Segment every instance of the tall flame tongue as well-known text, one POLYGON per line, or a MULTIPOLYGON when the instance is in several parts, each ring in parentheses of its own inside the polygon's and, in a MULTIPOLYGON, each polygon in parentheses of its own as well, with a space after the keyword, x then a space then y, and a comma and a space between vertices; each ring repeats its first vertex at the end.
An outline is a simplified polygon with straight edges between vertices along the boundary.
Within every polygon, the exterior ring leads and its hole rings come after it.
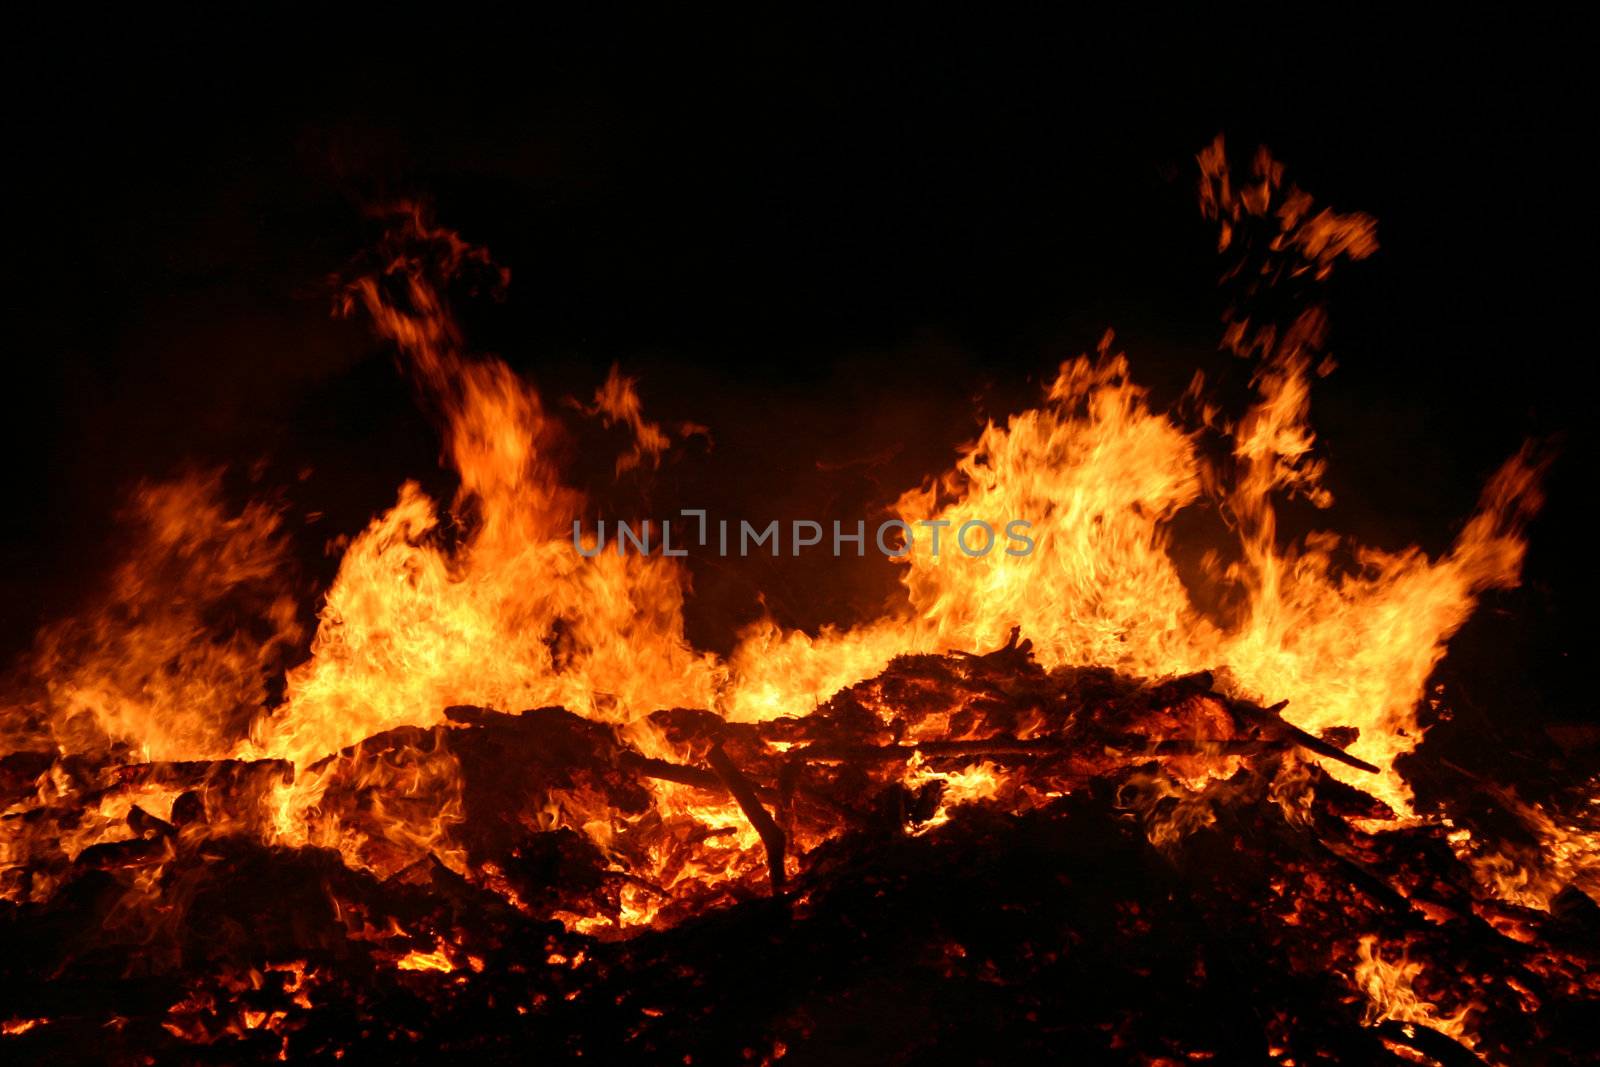
MULTIPOLYGON (((351 283, 347 305, 363 305, 384 335, 398 345, 427 402, 444 421, 446 457, 461 479, 449 517, 466 534, 454 544, 441 532, 438 508, 413 482, 402 485, 398 502, 351 543, 327 596, 309 660, 289 673, 287 703, 256 725, 251 750, 305 763, 389 727, 440 722, 444 707, 460 704, 517 708, 559 704, 596 719, 619 721, 661 705, 710 706, 718 676, 714 660, 691 649, 682 633, 683 572, 672 559, 605 554, 588 561, 573 551, 569 525, 581 511, 581 495, 562 486, 549 449, 561 430, 544 412, 538 393, 499 360, 467 358, 439 286, 469 271, 486 272, 497 285, 508 277, 484 253, 428 222, 417 208, 405 208, 384 242, 382 268, 351 283)), ((624 378, 611 389, 632 395, 624 378)))

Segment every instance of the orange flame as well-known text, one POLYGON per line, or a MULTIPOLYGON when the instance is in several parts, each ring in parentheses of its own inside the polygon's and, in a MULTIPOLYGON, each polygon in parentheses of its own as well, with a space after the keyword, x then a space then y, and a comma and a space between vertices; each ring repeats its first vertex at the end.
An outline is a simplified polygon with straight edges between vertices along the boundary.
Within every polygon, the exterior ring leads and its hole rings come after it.
MULTIPOLYGON (((28 671, 41 688, 42 732, 67 751, 99 751, 110 745, 131 745, 137 758, 202 758, 228 755, 242 727, 266 700, 268 682, 302 638, 296 603, 287 583, 288 553, 277 508, 255 501, 233 514, 222 499, 222 471, 209 471, 167 482, 140 484, 123 516, 123 556, 111 573, 103 604, 94 612, 50 626, 40 634, 28 671)), ((6 735, 35 718, 17 708, 5 717, 6 735)), ((16 748, 28 747, 22 738, 7 737, 16 748)))
MULTIPOLYGON (((683 630, 687 572, 670 557, 574 552, 569 531, 585 500, 563 482, 553 456, 562 432, 535 389, 499 360, 468 357, 443 287, 473 277, 494 291, 509 279, 484 253, 408 206, 397 212, 377 265, 345 288, 345 308, 365 307, 442 423, 445 457, 461 484, 446 510, 413 483, 350 544, 322 604, 309 658, 287 672, 283 702, 267 708, 264 677, 299 637, 292 598, 278 591, 285 558, 275 510, 256 503, 233 515, 220 504, 216 476, 139 491, 132 551, 103 610, 43 634, 35 668, 44 690, 42 719, 53 743, 71 751, 131 742, 147 757, 281 757, 298 771, 272 797, 273 832, 283 841, 337 846, 351 863, 389 874, 427 852, 464 871, 451 831, 461 820, 460 786, 448 746, 420 747, 371 767, 344 751, 383 731, 438 725, 452 704, 512 709, 559 705, 591 719, 620 724, 646 755, 677 755, 643 716, 661 707, 709 708, 743 722, 799 713, 907 652, 997 647, 1018 626, 1045 667, 1104 665, 1151 679, 1216 668, 1225 691, 1264 702, 1291 695, 1287 717, 1303 728, 1358 727, 1351 753, 1382 768, 1377 794, 1405 814, 1411 795, 1394 762, 1421 740, 1416 710, 1426 679, 1482 591, 1518 581, 1525 524, 1538 505, 1539 464, 1526 448, 1496 473, 1453 548, 1439 559, 1351 544, 1328 532, 1285 543, 1272 500, 1286 493, 1328 504, 1308 419, 1311 376, 1320 359, 1324 317, 1315 305, 1283 325, 1230 316, 1226 343, 1257 363, 1254 403, 1232 424, 1208 408, 1198 426, 1155 408, 1108 337, 1097 355, 1063 362, 1038 406, 986 427, 947 473, 901 495, 895 509, 907 524, 942 523, 948 539, 968 521, 1028 519, 1038 549, 1026 556, 912 552, 902 561, 905 606, 868 625, 806 636, 758 622, 725 661, 691 646, 683 630), (1199 608, 1169 552, 1173 518, 1207 502, 1230 518, 1228 565, 1214 552, 1206 579, 1237 594, 1238 609, 1224 621, 1199 608), (321 805, 330 782, 349 774, 378 774, 411 805, 355 832, 321 805), (1232 439, 1227 464, 1207 460, 1198 442, 1205 432, 1232 439), (241 599, 257 626, 226 615, 215 628, 216 605, 241 599)), ((1341 258, 1361 258, 1377 247, 1370 218, 1317 210, 1264 153, 1246 183, 1229 177, 1219 143, 1202 155, 1202 206, 1221 226, 1220 244, 1260 266, 1229 272, 1252 290, 1277 279, 1316 285, 1341 258)), ((650 784, 664 832, 646 850, 662 892, 688 881, 711 885, 749 871, 758 840, 735 806, 669 783, 650 784)), ((617 471, 657 463, 669 436, 644 416, 633 382, 614 368, 588 410, 634 435, 617 471)), ((629 821, 580 794, 552 799, 543 828, 572 828, 606 851, 628 836, 629 821)), ((950 805, 994 795, 999 772, 981 765, 958 774, 912 767, 912 781, 941 779, 950 805)), ((650 922, 663 901, 632 884, 621 892, 627 921, 650 922)))

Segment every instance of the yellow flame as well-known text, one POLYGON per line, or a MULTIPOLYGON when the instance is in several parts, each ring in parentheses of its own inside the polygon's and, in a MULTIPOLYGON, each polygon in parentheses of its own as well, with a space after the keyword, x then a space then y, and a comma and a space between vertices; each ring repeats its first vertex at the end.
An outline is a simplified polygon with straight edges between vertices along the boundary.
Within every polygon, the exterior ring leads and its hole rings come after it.
MULTIPOLYGON (((1452 549, 1439 558, 1350 544, 1327 532, 1290 542, 1278 533, 1273 498, 1292 493, 1326 504, 1307 411, 1324 322, 1314 307, 1286 325, 1230 319, 1227 343, 1258 363, 1253 405, 1232 425, 1208 408, 1199 426, 1155 409, 1108 338, 1097 355, 1065 361, 1036 406, 986 428, 946 473, 900 496, 895 511, 906 523, 946 522, 942 554, 913 550, 903 561, 904 606, 867 625, 808 636, 758 622, 726 660, 691 647, 684 630, 687 573, 674 558, 607 552, 585 559, 570 540, 585 499, 564 483, 554 457, 563 432, 535 389, 499 360, 469 357, 440 286, 473 271, 498 287, 508 279, 483 253, 409 207, 398 214, 378 264, 345 291, 399 350, 426 406, 441 419, 445 458, 461 484, 446 508, 412 483, 348 545, 322 604, 308 659, 287 671, 283 702, 266 707, 266 680, 299 638, 277 511, 260 503, 230 513, 214 474, 138 491, 126 560, 102 610, 42 634, 34 669, 45 693, 38 703, 51 743, 73 752, 132 742, 142 757, 280 757, 299 770, 271 799, 279 838, 337 846, 351 862, 390 873, 390 846, 463 864, 451 834, 461 817, 459 774, 447 750, 419 751, 365 770, 338 753, 383 730, 437 725, 453 703, 516 709, 552 704, 620 725, 647 755, 679 756, 641 717, 658 707, 710 707, 737 721, 800 714, 904 652, 995 648, 1018 626, 1044 666, 1102 665, 1153 678, 1216 668, 1226 690, 1266 702, 1292 697, 1286 716, 1303 728, 1358 727, 1352 752, 1383 769, 1374 791, 1403 813, 1411 795, 1394 762, 1421 740, 1415 708, 1428 675, 1483 590, 1517 582, 1526 520, 1538 504, 1538 466, 1526 448, 1497 472, 1452 549), (1226 619, 1201 610, 1169 552, 1173 518, 1203 504, 1231 520, 1204 579, 1237 595, 1226 619), (319 807, 331 781, 358 772, 414 802, 355 832, 319 807), (1002 522, 1028 520, 1034 552, 967 557, 952 546, 967 521, 1002 522), (1227 465, 1202 457, 1201 432, 1232 438, 1227 465)), ((1266 225, 1272 269, 1316 278, 1375 247, 1371 219, 1317 211, 1265 155, 1239 184, 1207 153, 1202 200, 1222 228, 1221 245, 1244 248, 1251 225, 1266 225)), ((730 829, 726 835, 666 835, 649 851, 659 889, 747 874, 758 840, 736 808, 667 784, 653 786, 662 823, 730 829)), ((644 416, 633 383, 614 368, 589 409, 636 438, 618 470, 658 462, 668 435, 644 416)), ((549 814, 607 849, 629 826, 574 799, 549 814)), ((983 767, 944 777, 949 805, 996 788, 993 772, 983 767)), ((624 890, 624 915, 649 922, 661 900, 636 885, 624 890)))
POLYGON ((1358 960, 1354 975, 1357 986, 1368 998, 1365 1019, 1366 1025, 1372 1025, 1385 1020, 1422 1025, 1452 1038, 1471 1049, 1477 1043, 1465 1024, 1471 1008, 1463 1008, 1451 1016, 1442 1015, 1437 1005, 1421 997, 1412 985, 1424 970, 1424 964, 1409 959, 1403 947, 1397 959, 1384 956, 1376 935, 1363 935, 1358 944, 1358 960))

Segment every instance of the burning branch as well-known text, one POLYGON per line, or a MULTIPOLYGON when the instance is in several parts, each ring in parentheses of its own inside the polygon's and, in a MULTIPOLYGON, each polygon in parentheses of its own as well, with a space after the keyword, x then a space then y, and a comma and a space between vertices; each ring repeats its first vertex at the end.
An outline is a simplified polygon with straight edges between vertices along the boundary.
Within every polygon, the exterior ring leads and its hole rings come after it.
POLYGON ((754 785, 728 756, 719 741, 708 752, 707 758, 717 776, 734 797, 761 838, 766 852, 770 877, 774 895, 781 895, 785 881, 785 838, 781 829, 761 803, 754 785))
POLYGON ((1282 719, 1279 713, 1289 702, 1284 700, 1264 710, 1243 701, 1231 701, 1226 704, 1236 716, 1264 730, 1269 734, 1291 742, 1319 755, 1333 759, 1346 765, 1373 774, 1381 773, 1380 769, 1372 764, 1346 753, 1337 747, 1305 731, 1282 719))

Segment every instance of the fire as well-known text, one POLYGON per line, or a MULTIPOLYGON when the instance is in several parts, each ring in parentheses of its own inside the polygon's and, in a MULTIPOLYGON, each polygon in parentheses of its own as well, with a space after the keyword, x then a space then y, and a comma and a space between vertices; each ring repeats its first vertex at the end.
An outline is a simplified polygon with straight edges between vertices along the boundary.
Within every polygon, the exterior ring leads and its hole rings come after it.
MULTIPOLYGON (((997 514, 1030 516, 1046 552, 958 561, 911 555, 904 578, 909 614, 847 634, 777 640, 767 627, 751 636, 760 651, 735 653, 735 665, 776 658, 779 674, 740 670, 732 711, 757 717, 794 704, 794 698, 875 674, 894 654, 938 648, 992 648, 1019 625, 1046 665, 1110 665, 1139 676, 1164 677, 1224 666, 1229 691, 1266 702, 1293 695, 1286 717, 1312 732, 1341 725, 1360 729, 1350 753, 1384 768, 1381 796, 1399 813, 1410 811, 1410 790, 1393 765, 1422 739, 1415 712, 1429 675, 1483 590, 1517 584, 1524 549, 1523 526, 1539 506, 1540 464, 1527 446, 1497 471, 1451 552, 1433 561, 1414 548, 1391 553, 1320 532, 1297 544, 1280 544, 1273 494, 1299 494, 1328 506, 1308 417, 1312 367, 1323 333, 1320 309, 1302 312, 1287 329, 1235 319, 1228 328, 1229 343, 1242 357, 1260 353, 1255 402, 1232 427, 1232 472, 1208 467, 1198 444, 1202 432, 1153 409, 1108 335, 1098 356, 1065 362, 1039 406, 987 427, 949 473, 901 496, 897 510, 905 521, 946 520, 950 529, 997 514), (1233 517, 1232 563, 1213 553, 1212 583, 1242 595, 1236 617, 1223 624, 1198 610, 1168 551, 1172 518, 1208 497, 1233 517), (801 682, 800 695, 783 691, 787 676, 801 682), (1357 561, 1354 570, 1336 563, 1342 552, 1357 561)), ((1218 142, 1202 154, 1202 204, 1221 224, 1223 249, 1235 242, 1242 220, 1267 220, 1271 272, 1325 278, 1340 257, 1362 258, 1376 248, 1372 219, 1312 210, 1308 196, 1282 184, 1282 168, 1263 153, 1257 157, 1253 182, 1234 189, 1218 142)))
MULTIPOLYGON (((948 473, 902 495, 895 510, 903 520, 961 523, 998 514, 1031 516, 1045 552, 955 560, 914 553, 905 559, 906 610, 850 632, 783 633, 769 622, 752 627, 726 663, 691 648, 682 630, 686 575, 673 560, 636 554, 580 559, 565 538, 582 496, 563 485, 550 451, 563 432, 536 392, 497 360, 469 358, 436 279, 475 269, 499 286, 508 279, 483 253, 409 208, 398 216, 380 267, 348 285, 347 307, 363 306, 400 350, 426 404, 442 416, 447 457, 461 484, 447 514, 413 482, 349 546, 322 608, 309 659, 288 671, 286 699, 264 710, 263 677, 298 637, 292 597, 264 592, 285 568, 276 512, 260 504, 226 515, 215 475, 138 491, 136 555, 117 572, 106 609, 43 634, 36 668, 57 742, 81 751, 97 736, 137 741, 146 757, 283 757, 303 768, 386 728, 433 725, 447 706, 564 706, 592 718, 629 724, 657 706, 716 707, 734 720, 759 721, 809 707, 905 653, 996 646, 1018 625, 1046 666, 1102 664, 1151 678, 1224 667, 1227 691, 1265 701, 1292 694, 1287 718, 1312 731, 1342 725, 1360 729, 1351 753, 1384 769, 1383 798, 1405 813, 1410 793, 1393 764, 1421 739, 1415 710, 1427 677, 1482 590, 1516 583, 1523 550, 1521 527, 1538 503, 1538 464, 1526 449, 1495 475, 1453 550, 1440 559, 1349 544, 1330 532, 1281 545, 1271 498, 1284 491, 1327 504, 1307 419, 1311 366, 1321 334, 1315 314, 1282 331, 1235 320, 1229 333, 1240 352, 1262 352, 1255 404, 1232 426, 1232 483, 1201 456, 1199 428, 1151 408, 1125 357, 1110 348, 1063 364, 1039 406, 987 427, 948 473), (1225 506, 1234 520, 1230 553, 1212 552, 1212 580, 1242 597, 1233 619, 1218 620, 1197 609, 1168 551, 1172 518, 1207 500, 1225 506), (207 631, 206 606, 247 593, 272 637, 252 642, 245 626, 207 631), (249 738, 228 738, 248 718, 249 738)), ((1224 248, 1254 216, 1273 220, 1279 270, 1325 276, 1341 256, 1363 257, 1375 247, 1370 219, 1317 212, 1263 155, 1252 180, 1235 189, 1215 147, 1202 155, 1206 208, 1221 221, 1224 248)), ((618 470, 658 460, 669 436, 643 416, 633 382, 614 370, 587 411, 630 428, 636 443, 618 470)))
MULTIPOLYGON (((303 640, 280 507, 265 501, 229 508, 218 472, 138 487, 128 513, 126 551, 97 610, 45 629, 7 708, 4 739, 18 752, 48 746, 49 761, 11 803, 0 839, 9 899, 48 900, 61 868, 100 846, 122 846, 148 869, 126 889, 119 916, 161 896, 160 869, 172 856, 240 833, 279 849, 331 850, 349 871, 387 883, 462 886, 585 935, 619 937, 780 887, 841 832, 816 813, 841 801, 800 781, 808 765, 834 783, 892 777, 899 823, 915 836, 944 827, 968 804, 1024 813, 1070 795, 1092 759, 1125 761, 1120 806, 1163 848, 1216 823, 1220 805, 1269 798, 1292 827, 1309 826, 1311 763, 1388 805, 1348 819, 1352 832, 1423 824, 1397 761, 1423 741, 1417 710, 1428 678, 1483 591, 1517 583, 1543 462, 1530 445, 1504 463, 1448 553, 1360 545, 1329 531, 1286 537, 1275 509, 1287 497, 1330 505, 1309 416, 1312 379, 1328 371, 1323 310, 1314 300, 1283 323, 1230 312, 1225 343, 1253 368, 1250 406, 1232 416, 1207 403, 1201 378, 1177 411, 1158 410, 1108 333, 1096 353, 1063 362, 1036 406, 987 425, 946 472, 900 494, 893 511, 908 525, 1026 516, 1039 552, 902 557, 903 604, 870 624, 806 635, 758 621, 725 659, 693 647, 685 634, 686 568, 663 555, 574 552, 569 531, 587 503, 556 462, 566 430, 536 389, 499 360, 471 355, 445 295, 451 283, 498 291, 510 278, 487 255, 409 205, 396 212, 375 260, 342 287, 342 310, 368 314, 442 427, 444 461, 460 479, 454 499, 437 502, 413 481, 346 546, 301 663, 285 663, 303 640), (1177 687, 1134 702, 1160 731, 1118 735, 1091 754, 1072 749, 1066 727, 1110 705, 1062 706, 1061 693, 1094 690, 1090 668, 1177 687), (1197 580, 1173 560, 1174 519, 1202 507, 1225 519, 1197 580), (540 901, 535 870, 602 869, 575 897, 540 901), (488 830, 463 766, 495 768, 497 797, 515 800, 488 830), (516 759, 553 752, 552 765, 499 767, 486 720, 528 742, 516 759), (985 719, 989 668, 1011 671, 1019 714, 985 719), (843 724, 842 741, 806 733, 811 714, 843 724), (1233 737, 1234 713, 1274 728, 1261 736, 1233 737), (1274 762, 1269 785, 1245 778, 1263 752, 1274 762), (1030 779, 1007 760, 1042 758, 1049 769, 1030 779), (748 780, 723 742, 763 764, 748 780), (65 799, 94 797, 69 819, 65 799)), ((1247 298, 1276 283, 1310 287, 1377 248, 1373 219, 1316 208, 1264 152, 1243 181, 1228 173, 1220 142, 1201 155, 1202 201, 1247 298)), ((1519 804, 1535 847, 1521 857, 1450 838, 1495 897, 1544 910, 1566 885, 1597 891, 1592 828, 1519 804)), ((1472 1046, 1466 1008, 1448 1015, 1415 990, 1424 966, 1362 936, 1352 982, 1371 1002, 1366 1021, 1418 1024, 1472 1046)), ((675 439, 710 431, 648 420, 634 382, 614 367, 591 401, 570 407, 630 435, 615 472, 656 467, 675 439)), ((400 971, 482 971, 483 959, 440 937, 433 949, 381 950, 400 971)), ((214 1006, 198 998, 165 1025, 178 1036, 205 1034, 214 1006)), ((356 941, 388 940, 328 889, 323 895, 356 941)), ((276 1030, 286 1015, 252 1007, 226 1026, 276 1030)), ((551 949, 547 964, 577 969, 584 956, 551 949)), ((173 900, 158 925, 175 929, 188 902, 173 900)))
POLYGON ((1555 810, 1520 799, 1512 790, 1496 788, 1492 791, 1503 809, 1515 818, 1527 836, 1525 842, 1475 840, 1471 831, 1463 829, 1450 837, 1453 848, 1471 865, 1480 880, 1498 899, 1549 913, 1554 897, 1570 886, 1594 898, 1600 898, 1600 782, 1592 779, 1571 793, 1568 810, 1555 810))
POLYGON ((0 1033, 9 1036, 22 1035, 40 1024, 49 1021, 45 1019, 23 1018, 21 1019, 10 1019, 0 1023, 0 1033))
POLYGON ((36 706, 48 709, 45 717, 16 706, 5 716, 1 737, 19 749, 39 733, 68 752, 92 751, 108 746, 130 746, 140 759, 182 759, 227 755, 242 728, 266 701, 268 685, 302 637, 280 511, 270 501, 256 501, 234 512, 222 500, 222 471, 209 471, 137 487, 122 517, 124 554, 109 576, 104 602, 98 610, 48 627, 40 635, 27 672, 36 706))
MULTIPOLYGON (((443 708, 457 703, 516 708, 558 704, 595 718, 619 722, 658 706, 710 706, 721 674, 711 657, 692 650, 682 632, 683 573, 668 559, 602 555, 591 562, 576 556, 566 538, 582 498, 562 485, 550 449, 561 433, 536 391, 498 361, 468 359, 431 270, 448 277, 471 266, 492 271, 486 255, 409 209, 399 219, 382 268, 351 283, 348 301, 364 305, 384 334, 399 345, 426 404, 444 418, 447 459, 462 479, 449 519, 470 532, 459 543, 447 543, 438 507, 412 482, 401 487, 398 502, 350 545, 325 602, 309 660, 289 673, 285 705, 255 722, 247 751, 308 762, 391 726, 437 723, 443 708), (403 293, 403 303, 390 298, 389 286, 403 293)), ((664 435, 641 418, 630 382, 614 375, 599 397, 600 407, 634 427, 645 452, 660 452, 664 435)))
POLYGON ((413 950, 396 962, 396 967, 401 970, 414 971, 430 971, 448 973, 455 969, 454 965, 441 948, 425 953, 419 950, 413 950))
POLYGON ((948 821, 950 808, 960 804, 988 800, 998 796, 1003 783, 1003 777, 992 762, 985 761, 959 771, 938 771, 927 768, 923 759, 919 757, 912 760, 906 776, 906 784, 915 789, 937 782, 941 788, 940 805, 932 816, 924 822, 917 832, 925 832, 948 821))
POLYGON ((1437 1005, 1418 994, 1413 985, 1424 970, 1423 964, 1409 960, 1403 948, 1396 957, 1386 958, 1375 934, 1361 937, 1358 947, 1358 961, 1354 976, 1357 985, 1369 999, 1366 1017, 1369 1024, 1390 1020, 1405 1024, 1418 1024, 1447 1035, 1470 1047, 1475 1044, 1464 1022, 1471 1009, 1465 1008, 1451 1015, 1443 1015, 1437 1005))

